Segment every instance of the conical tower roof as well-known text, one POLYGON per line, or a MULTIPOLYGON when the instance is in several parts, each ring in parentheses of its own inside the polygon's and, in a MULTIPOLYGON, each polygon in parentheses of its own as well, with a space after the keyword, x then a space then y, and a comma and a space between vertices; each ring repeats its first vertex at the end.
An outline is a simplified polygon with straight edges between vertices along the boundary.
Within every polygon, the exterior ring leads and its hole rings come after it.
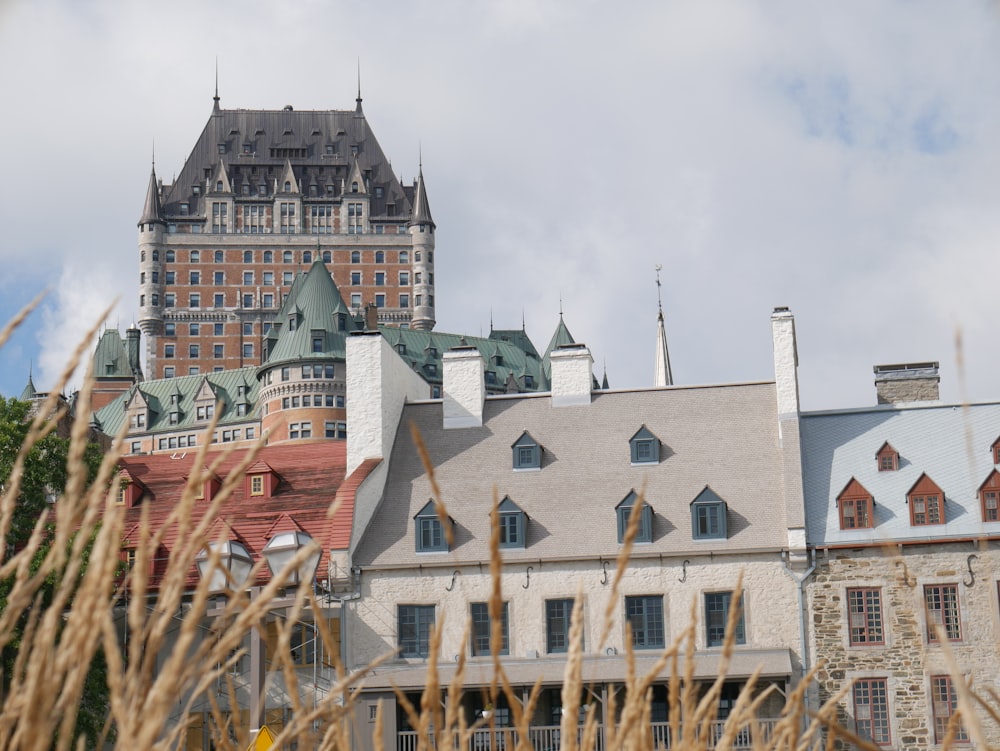
POLYGON ((330 274, 319 257, 306 273, 297 279, 282 308, 276 316, 273 327, 277 332, 262 370, 271 368, 285 362, 306 359, 319 359, 331 357, 342 360, 345 356, 345 337, 356 327, 330 274))
POLYGON ((19 398, 22 401, 29 401, 35 398, 37 392, 31 374, 30 374, 26 385, 19 398))
POLYGON ((564 345, 575 344, 575 340, 565 324, 562 313, 560 312, 559 321, 542 359, 542 369, 546 382, 546 389, 551 385, 551 353, 559 347, 564 345))
POLYGON ((414 209, 413 216, 409 224, 413 225, 428 224, 432 227, 436 227, 431 215, 421 165, 418 176, 415 196, 414 201, 414 209))
POLYGON ((154 167, 152 167, 144 205, 141 217, 137 225, 156 223, 165 224, 159 193, 158 185, 154 167))

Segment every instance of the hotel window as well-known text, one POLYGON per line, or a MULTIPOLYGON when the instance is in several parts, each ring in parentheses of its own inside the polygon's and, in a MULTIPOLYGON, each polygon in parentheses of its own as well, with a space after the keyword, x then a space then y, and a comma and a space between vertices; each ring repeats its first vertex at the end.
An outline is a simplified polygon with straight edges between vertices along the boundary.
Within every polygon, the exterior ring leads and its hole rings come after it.
POLYGON ((214 307, 223 307, 225 303, 224 298, 224 293, 215 293, 213 296, 213 303, 214 307))
POLYGON ((254 302, 252 293, 244 293, 242 296, 242 308, 252 308, 254 302))
POLYGON ((894 471, 898 470, 899 464, 899 453, 886 441, 880 448, 876 455, 877 461, 878 471, 894 471))
POLYGON ((247 264, 252 263, 253 258, 252 255, 252 251, 247 250, 243 252, 243 262, 247 264))
MULTIPOLYGON (((176 303, 176 297, 174 293, 166 293, 164 298, 165 300, 165 307, 170 308, 174 307, 176 303)), ((154 300, 154 305, 156 304, 154 300)))
POLYGON ((404 286, 409 285, 410 281, 410 273, 407 271, 400 271, 399 274, 399 285, 404 286))
POLYGON ((385 255, 384 251, 378 250, 380 251, 375 251, 375 263, 380 264, 385 263, 385 255))
POLYGON ((171 359, 175 357, 175 344, 166 344, 164 347, 164 358, 171 359))
POLYGON ((847 590, 850 645, 857 646, 879 645, 884 644, 883 622, 881 596, 881 588, 851 588, 847 590))
POLYGON ((351 285, 358 285, 362 284, 362 271, 351 271, 351 285))
POLYGON ((853 700, 856 731, 859 736, 870 740, 877 745, 886 746, 891 744, 890 733, 887 680, 883 678, 867 678, 857 680, 853 687, 853 700))
POLYGON ((524 432, 512 446, 513 458, 513 469, 517 470, 534 469, 540 469, 541 446, 531 437, 529 433, 524 432))
POLYGON ((322 258, 323 262, 328 264, 332 262, 332 255, 331 251, 323 251, 322 258))
POLYGON ((398 605, 398 645, 400 656, 411 658, 424 658, 429 656, 430 646, 430 637, 435 621, 435 607, 431 605, 398 605))
POLYGON ((415 516, 416 552, 446 552, 448 548, 448 543, 444 528, 438 515, 433 501, 429 501, 415 516))
POLYGON ((384 293, 380 293, 375 295, 375 304, 376 308, 385 308, 385 303, 386 297, 384 293))
POLYGON ((526 515, 508 496, 499 504, 497 517, 499 526, 499 547, 504 548, 525 548, 525 541, 526 515))
POLYGON ((243 358, 253 358, 253 343, 243 343, 243 358))
POLYGON ((630 446, 631 464, 638 464, 657 463, 659 460, 659 455, 660 441, 644 424, 632 437, 629 442, 630 446))
POLYGON ((164 368, 164 378, 173 378, 175 374, 175 369, 172 365, 164 368))
POLYGON ((280 205, 280 234, 294 234, 296 231, 296 226, 295 203, 282 202, 280 205))
POLYGON ((980 486, 979 493, 981 504, 982 520, 985 522, 991 522, 1000 521, 1000 511, 998 511, 998 505, 1000 505, 1000 472, 993 470, 985 482, 980 486))
MULTIPOLYGON (((934 725, 935 743, 940 744, 944 743, 951 722, 958 709, 956 693, 951 675, 931 676, 931 697, 934 725)), ((954 733, 952 738, 953 742, 967 743, 969 739, 968 733, 960 722, 956 721, 954 733)))
POLYGON ((260 496, 264 494, 264 476, 259 474, 257 475, 252 475, 250 479, 251 490, 250 494, 253 496, 260 496))
MULTIPOLYGON (((705 593, 706 646, 711 647, 718 647, 724 644, 732 598, 732 592, 705 593)), ((735 629, 735 643, 741 645, 746 643, 744 619, 744 614, 742 610, 742 596, 736 604, 741 610, 737 618, 735 629)))
POLYGON ((941 489, 924 473, 907 495, 907 500, 910 508, 911 526, 935 525, 944 523, 944 498, 941 489))
MULTIPOLYGON (((640 498, 633 489, 616 507, 618 541, 620 545, 624 540, 632 513, 640 498)), ((648 503, 642 503, 639 520, 634 542, 641 543, 652 542, 652 528, 653 512, 648 503)))
POLYGON ((546 647, 548 653, 564 653, 568 651, 572 612, 574 603, 573 599, 546 600, 545 607, 546 629, 546 647))
POLYGON ((385 286, 385 272, 375 272, 375 286, 385 286))
MULTIPOLYGON (((263 205, 246 205, 242 207, 243 221, 242 232, 252 234, 261 234, 266 232, 266 207, 263 205)), ((244 251, 244 262, 248 263, 252 262, 252 255, 249 259, 246 255, 252 252, 244 251)))
POLYGON ((398 261, 400 264, 404 264, 409 263, 409 253, 405 250, 401 250, 399 253, 398 261))
POLYGON ((873 527, 873 497, 856 479, 852 478, 837 498, 837 502, 839 510, 840 526, 841 530, 869 528, 873 527))
POLYGON ((214 263, 224 263, 224 251, 220 250, 216 250, 214 253, 214 263))
POLYGON ((225 284, 225 276, 224 272, 220 271, 216 271, 213 275, 213 285, 220 286, 225 284))
POLYGON ((939 641, 936 627, 940 627, 946 639, 950 641, 957 641, 961 639, 961 625, 957 585, 951 584, 942 585, 924 585, 924 597, 927 616, 927 643, 935 643, 939 641))
POLYGON ((727 505, 711 488, 707 487, 690 503, 692 522, 692 535, 694 539, 727 539, 727 505))
POLYGON ((165 253, 165 261, 171 263, 175 262, 175 258, 176 256, 175 251, 171 250, 167 250, 165 253))
POLYGON ((176 325, 173 323, 164 323, 164 334, 167 336, 174 336, 176 329, 176 325))
POLYGON ((212 232, 217 234, 220 233, 226 233, 228 228, 228 207, 226 203, 218 202, 212 202, 212 232))
POLYGON ((399 307, 403 309, 409 308, 409 294, 399 294, 399 307))
MULTIPOLYGON (((470 612, 472 624, 472 638, 471 651, 473 656, 487 656, 492 654, 491 647, 491 638, 492 622, 489 615, 489 608, 488 603, 480 602, 470 604, 470 612)), ((500 620, 501 642, 498 654, 503 655, 509 654, 509 636, 508 603, 504 602, 501 609, 500 620)))
POLYGON ((361 294, 357 293, 353 293, 351 296, 351 307, 357 309, 361 307, 362 302, 362 298, 361 294))
POLYGON ((200 348, 198 344, 189 344, 189 357, 194 358, 198 358, 200 355, 200 348))
POLYGON ((331 234, 333 231, 333 205, 314 205, 310 207, 310 232, 313 234, 331 234))
POLYGON ((282 284, 285 286, 289 286, 293 283, 294 272, 288 271, 283 272, 282 279, 282 284))
POLYGON ((363 205, 360 203, 348 203, 348 234, 363 234, 363 205))
POLYGON ((176 272, 172 271, 165 271, 165 284, 170 285, 175 285, 176 272))
POLYGON ((200 285, 200 271, 191 271, 189 274, 189 281, 190 285, 200 285))
POLYGON ((189 256, 189 261, 192 263, 196 263, 200 262, 200 250, 191 250, 189 256))
POLYGON ((652 649, 663 648, 665 643, 665 633, 663 613, 663 596, 655 596, 629 596, 625 598, 625 608, 627 622, 631 628, 632 647, 638 649, 652 649))

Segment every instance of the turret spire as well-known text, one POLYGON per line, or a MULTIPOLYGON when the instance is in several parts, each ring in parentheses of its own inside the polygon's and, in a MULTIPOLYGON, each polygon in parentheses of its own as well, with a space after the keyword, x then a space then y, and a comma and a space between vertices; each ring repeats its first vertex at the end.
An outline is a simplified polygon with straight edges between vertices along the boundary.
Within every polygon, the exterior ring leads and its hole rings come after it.
POLYGON ((360 56, 357 62, 357 87, 356 110, 357 115, 362 113, 361 79, 360 74, 360 56))
POLYGON ((146 196, 142 214, 138 224, 139 225, 158 223, 165 224, 162 213, 162 208, 160 200, 159 189, 156 177, 154 160, 152 168, 146 196))
POLYGON ((660 273, 663 265, 657 264, 655 268, 658 300, 657 334, 654 376, 654 386, 659 387, 673 385, 673 381, 666 336, 662 304, 660 273))
POLYGON ((214 102, 213 109, 213 113, 220 113, 220 102, 218 80, 218 57, 216 57, 215 64, 215 88, 213 100, 214 102))

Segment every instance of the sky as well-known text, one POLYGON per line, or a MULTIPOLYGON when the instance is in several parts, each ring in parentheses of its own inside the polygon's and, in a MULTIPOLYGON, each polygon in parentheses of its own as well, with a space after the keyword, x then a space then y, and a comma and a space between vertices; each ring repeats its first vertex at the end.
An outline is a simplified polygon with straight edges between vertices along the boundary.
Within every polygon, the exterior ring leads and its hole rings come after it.
POLYGON ((437 330, 477 335, 522 325, 542 349, 563 313, 574 338, 587 344, 614 389, 653 385, 658 265, 674 380, 679 385, 771 380, 774 372, 769 317, 775 306, 788 306, 796 317, 802 405, 809 410, 873 405, 873 365, 939 360, 943 400, 1000 400, 1000 346, 989 322, 1000 313, 1000 3, 980 1, 730 1, 455 0, 148 3, 0 0, 0 226, 0 321, 45 290, 43 302, 0 352, 0 394, 19 395, 30 371, 39 390, 51 387, 71 352, 94 324, 125 328, 136 319, 137 231, 154 145, 157 172, 167 182, 179 171, 211 113, 216 61, 223 108, 353 109, 359 71, 366 116, 396 171, 409 182, 421 160, 437 232, 436 272, 437 330))

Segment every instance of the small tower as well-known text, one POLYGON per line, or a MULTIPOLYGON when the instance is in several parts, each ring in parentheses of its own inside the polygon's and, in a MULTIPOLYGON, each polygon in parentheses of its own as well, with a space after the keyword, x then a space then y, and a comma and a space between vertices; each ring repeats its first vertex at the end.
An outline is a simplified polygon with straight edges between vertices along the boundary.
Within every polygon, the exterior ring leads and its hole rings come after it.
MULTIPOLYGON (((155 335, 161 333, 162 326, 164 270, 163 272, 164 236, 166 228, 160 197, 159 185, 156 177, 155 162, 152 167, 143 210, 138 225, 138 240, 140 260, 139 327, 149 343, 155 335)), ((154 352, 150 347, 147 356, 150 372, 155 372, 154 352)))
POLYGON ((433 275, 434 271, 435 225, 430 212, 422 170, 422 158, 416 183, 413 214, 408 226, 411 238, 414 258, 414 312, 411 327, 418 330, 432 330, 435 324, 435 311, 433 275))

